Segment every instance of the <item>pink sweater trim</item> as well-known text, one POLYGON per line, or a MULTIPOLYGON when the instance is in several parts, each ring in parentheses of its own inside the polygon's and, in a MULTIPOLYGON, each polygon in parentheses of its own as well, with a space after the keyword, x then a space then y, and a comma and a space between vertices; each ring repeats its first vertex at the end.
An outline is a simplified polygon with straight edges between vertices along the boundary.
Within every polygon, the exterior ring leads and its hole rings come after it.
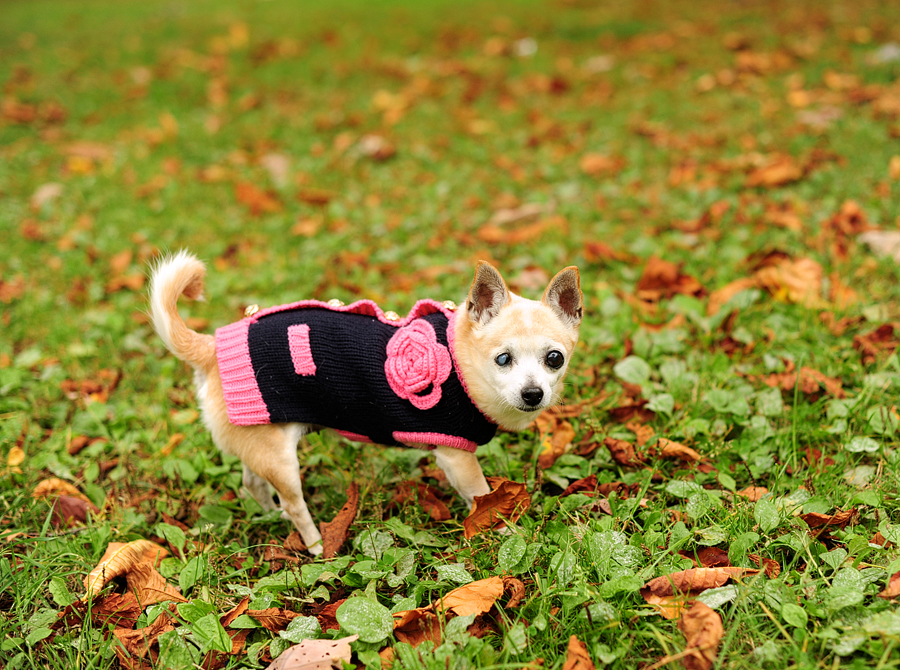
POLYGON ((384 311, 372 300, 361 300, 348 305, 333 305, 322 301, 310 299, 263 309, 246 319, 250 323, 254 323, 263 317, 270 314, 302 308, 320 308, 336 312, 358 314, 376 317, 381 322, 391 326, 400 327, 419 317, 441 312, 450 319, 454 313, 446 308, 440 303, 431 299, 420 300, 415 304, 406 317, 396 320, 387 319, 384 311))
POLYGON ((218 329, 216 335, 216 351, 229 419, 233 425, 254 425, 270 422, 270 416, 257 383, 250 358, 248 340, 249 320, 245 319, 218 329))
POLYGON ((368 437, 364 435, 347 431, 341 430, 335 430, 335 432, 351 441, 366 443, 372 443, 372 440, 368 437))
POLYGON ((394 431, 393 438, 398 442, 412 447, 429 446, 445 446, 459 449, 470 452, 475 452, 477 447, 475 443, 460 437, 438 433, 424 432, 408 432, 394 431))

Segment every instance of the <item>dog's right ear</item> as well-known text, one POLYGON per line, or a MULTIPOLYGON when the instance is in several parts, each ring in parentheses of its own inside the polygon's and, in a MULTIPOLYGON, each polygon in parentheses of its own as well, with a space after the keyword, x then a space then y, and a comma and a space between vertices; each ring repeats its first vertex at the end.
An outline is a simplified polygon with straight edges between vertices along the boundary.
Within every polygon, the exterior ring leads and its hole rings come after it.
POLYGON ((472 322, 483 326, 499 314, 500 310, 509 302, 510 298, 508 289, 500 273, 491 265, 484 261, 479 261, 467 300, 467 314, 472 322))

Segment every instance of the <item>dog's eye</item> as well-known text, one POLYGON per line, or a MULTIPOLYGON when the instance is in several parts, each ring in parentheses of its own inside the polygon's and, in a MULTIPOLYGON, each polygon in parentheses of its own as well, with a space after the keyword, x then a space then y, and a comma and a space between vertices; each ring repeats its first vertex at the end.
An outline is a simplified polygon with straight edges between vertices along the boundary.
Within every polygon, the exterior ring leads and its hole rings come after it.
POLYGON ((547 354, 546 358, 546 362, 549 367, 555 369, 559 369, 563 364, 565 359, 562 353, 558 351, 554 350, 547 354))
POLYGON ((511 356, 507 353, 502 353, 496 357, 495 361, 498 366, 505 367, 511 363, 511 356))

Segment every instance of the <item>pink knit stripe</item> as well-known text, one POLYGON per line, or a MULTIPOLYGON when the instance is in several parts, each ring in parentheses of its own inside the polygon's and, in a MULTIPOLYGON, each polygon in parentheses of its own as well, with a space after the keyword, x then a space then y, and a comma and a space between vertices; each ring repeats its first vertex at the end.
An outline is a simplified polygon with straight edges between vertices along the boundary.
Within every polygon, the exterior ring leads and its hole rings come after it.
POLYGON ((356 442, 373 443, 372 439, 364 435, 342 430, 336 430, 335 432, 348 439, 356 442))
POLYGON ((460 437, 438 433, 424 432, 408 432, 394 431, 393 436, 394 440, 400 443, 410 446, 418 446, 422 445, 431 446, 446 446, 460 449, 470 452, 475 452, 478 444, 460 437))
POLYGON ((429 299, 417 301, 406 317, 396 320, 391 320, 386 317, 384 311, 374 302, 370 300, 361 300, 348 305, 339 306, 316 300, 305 300, 263 309, 247 319, 252 323, 270 314, 302 308, 320 308, 336 312, 358 314, 375 317, 381 322, 391 326, 400 327, 417 318, 440 312, 449 318, 454 313, 437 301, 429 299))
POLYGON ((296 324, 288 327, 288 343, 291 356, 295 371, 298 375, 305 376, 311 376, 316 374, 316 366, 312 354, 310 344, 309 333, 310 329, 308 324, 296 324))
POLYGON ((216 351, 229 420, 233 425, 254 425, 271 423, 270 416, 258 386, 249 352, 248 335, 250 320, 244 320, 219 328, 216 332, 216 351))

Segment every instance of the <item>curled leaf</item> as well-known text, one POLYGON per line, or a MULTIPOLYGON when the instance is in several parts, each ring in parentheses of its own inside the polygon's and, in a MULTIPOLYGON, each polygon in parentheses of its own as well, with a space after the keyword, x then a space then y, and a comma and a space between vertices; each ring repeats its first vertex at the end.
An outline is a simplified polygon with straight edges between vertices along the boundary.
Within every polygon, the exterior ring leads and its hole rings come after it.
POLYGON ((489 478, 490 484, 498 483, 490 494, 475 497, 472 511, 463 523, 466 538, 470 539, 482 532, 496 528, 502 528, 505 524, 504 520, 515 521, 530 505, 531 499, 525 484, 499 478, 489 478))
POLYGON ((357 484, 353 481, 348 490, 348 500, 331 522, 324 522, 319 526, 322 537, 323 550, 322 557, 327 559, 334 557, 347 538, 349 528, 357 514, 359 501, 359 493, 357 484))
POLYGON ((721 618, 717 612, 701 602, 696 602, 683 614, 678 627, 685 634, 687 650, 691 652, 684 660, 686 670, 708 670, 713 667, 716 659, 716 651, 724 633, 721 618))
POLYGON ((146 540, 138 540, 127 543, 111 543, 98 564, 85 579, 84 583, 87 591, 86 596, 92 596, 99 592, 105 584, 116 577, 126 574, 138 564, 149 560, 154 565, 168 554, 167 550, 156 543, 146 540))

